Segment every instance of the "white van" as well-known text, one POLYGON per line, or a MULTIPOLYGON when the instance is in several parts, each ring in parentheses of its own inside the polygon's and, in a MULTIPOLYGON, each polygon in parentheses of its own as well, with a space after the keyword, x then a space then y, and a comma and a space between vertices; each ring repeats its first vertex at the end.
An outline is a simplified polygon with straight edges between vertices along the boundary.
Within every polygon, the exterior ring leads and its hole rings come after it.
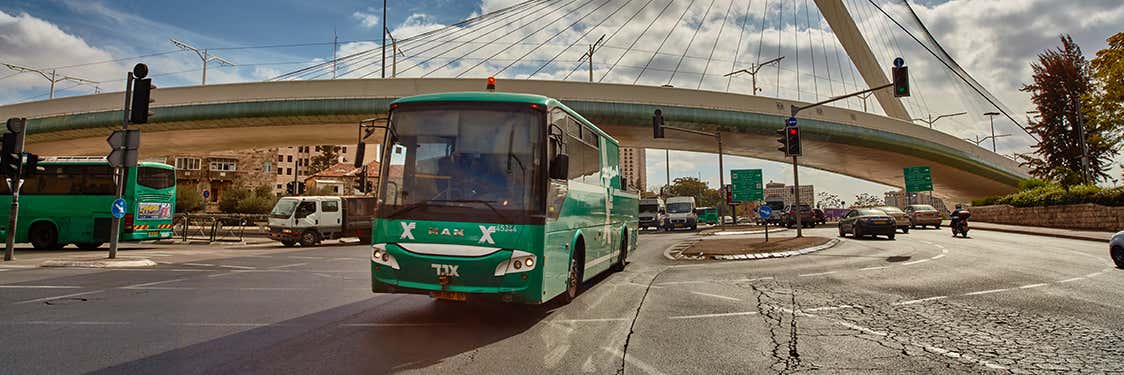
POLYGON ((694 197, 686 196, 670 197, 666 202, 666 208, 670 229, 689 228, 696 231, 698 224, 698 218, 695 212, 696 206, 696 202, 694 197))

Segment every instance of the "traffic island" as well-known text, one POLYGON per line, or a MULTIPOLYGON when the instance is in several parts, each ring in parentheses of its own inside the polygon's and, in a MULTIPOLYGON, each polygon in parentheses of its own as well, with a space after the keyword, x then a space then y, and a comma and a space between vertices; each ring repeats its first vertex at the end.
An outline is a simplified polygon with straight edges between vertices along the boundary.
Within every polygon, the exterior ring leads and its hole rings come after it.
POLYGON ((150 259, 140 258, 120 258, 112 259, 101 257, 88 257, 84 258, 56 259, 47 261, 41 264, 41 267, 61 267, 84 268, 133 268, 150 267, 158 264, 150 259))
POLYGON ((782 238, 772 238, 767 242, 762 238, 709 238, 695 242, 679 251, 676 259, 701 260, 705 259, 722 260, 744 260, 786 257, 805 254, 826 249, 834 246, 840 241, 834 238, 818 237, 784 237, 782 238))

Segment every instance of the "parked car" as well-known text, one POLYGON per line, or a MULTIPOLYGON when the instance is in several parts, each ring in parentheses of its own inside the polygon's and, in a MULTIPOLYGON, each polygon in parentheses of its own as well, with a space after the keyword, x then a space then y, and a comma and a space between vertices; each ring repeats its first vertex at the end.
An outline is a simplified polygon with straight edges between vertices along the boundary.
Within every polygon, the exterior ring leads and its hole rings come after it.
POLYGON ((871 208, 858 208, 850 211, 838 222, 839 237, 845 237, 847 233, 852 234, 854 238, 861 238, 865 236, 871 236, 884 235, 893 240, 895 237, 897 225, 893 217, 880 210, 871 208))
POLYGON ((826 224, 827 221, 825 213, 822 209, 816 208, 813 211, 814 222, 817 224, 826 224))
POLYGON ((884 212, 895 219, 897 229, 901 230, 903 234, 908 233, 911 226, 911 223, 909 217, 905 212, 898 208, 893 206, 883 206, 881 207, 875 207, 875 208, 884 212))
POLYGON ((801 227, 815 227, 816 222, 811 209, 809 205, 800 205, 798 209, 791 206, 785 209, 783 222, 786 228, 790 228, 796 225, 796 217, 797 213, 799 211, 801 227))
POLYGON ((1110 241, 1110 255, 1117 268, 1124 269, 1124 230, 1115 234, 1110 241))
POLYGON ((937 229, 940 229, 941 223, 943 218, 940 212, 930 205, 919 204, 917 205, 910 205, 905 207, 904 212, 908 215, 911 228, 924 227, 929 225, 933 226, 937 229))

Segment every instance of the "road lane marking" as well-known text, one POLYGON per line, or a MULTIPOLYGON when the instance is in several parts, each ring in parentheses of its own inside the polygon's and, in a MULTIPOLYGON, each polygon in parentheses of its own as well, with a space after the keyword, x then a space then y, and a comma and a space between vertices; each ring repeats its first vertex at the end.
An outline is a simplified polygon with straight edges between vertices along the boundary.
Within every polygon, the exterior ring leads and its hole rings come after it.
POLYGON ((807 313, 807 312, 830 311, 843 309, 854 308, 859 307, 854 305, 841 305, 839 306, 830 306, 814 308, 807 309, 803 309, 800 311, 807 313))
POLYGON ((208 267, 213 267, 217 266, 215 264, 199 263, 184 263, 182 264, 191 266, 208 267))
POLYGON ((342 327, 417 327, 440 326, 449 326, 454 324, 452 323, 345 323, 339 325, 342 327))
POLYGON ((78 286, 72 286, 50 285, 0 285, 0 289, 80 289, 84 287, 78 286))
POLYGON ((628 318, 588 318, 586 319, 559 319, 551 320, 552 323, 574 323, 597 322, 611 322, 628 321, 632 320, 628 318))
POLYGON ((935 296, 931 297, 913 300, 904 301, 893 303, 891 304, 897 306, 907 305, 925 302, 942 299, 947 298, 947 296, 935 296))
POLYGON ((1007 291, 1011 289, 1009 288, 1005 288, 1001 289, 996 289, 980 291, 973 292, 962 294, 965 296, 970 296, 986 294, 1001 292, 1007 291))
POLYGON ((286 256, 287 258, 300 259, 307 259, 314 260, 325 259, 324 257, 310 256, 286 256))
POLYGON ((720 317, 743 316, 755 315, 759 313, 755 311, 751 311, 749 312, 739 312, 725 313, 703 314, 696 315, 674 316, 667 318, 670 319, 688 319, 709 318, 720 317))
POLYGON ((25 325, 128 325, 132 323, 126 322, 104 321, 15 321, 11 322, 5 322, 10 324, 25 325))
POLYGON ((805 277, 818 276, 832 274, 839 272, 840 271, 827 271, 829 272, 812 273, 806 274, 801 274, 797 276, 799 277, 805 277))
POLYGON ((105 290, 94 290, 96 291, 91 291, 57 296, 40 298, 36 299, 26 300, 13 303, 13 305, 24 304, 47 301, 65 298, 94 294, 103 292, 105 290))
POLYGON ((937 255, 928 259, 933 260, 934 260, 942 258, 947 255, 942 253, 942 254, 937 255))
POLYGON ((710 281, 697 280, 694 280, 690 281, 667 282, 656 283, 655 285, 659 285, 663 286, 668 285, 677 285, 694 284, 707 283, 710 281))
POLYGON ((248 270, 257 269, 254 267, 247 266, 231 265, 221 265, 216 265, 216 266, 226 268, 240 269, 244 269, 248 270))
POLYGON ((227 272, 209 275, 206 277, 212 278, 225 276, 229 275, 238 274, 243 272, 245 271, 230 271, 232 272, 227 272))
POLYGON ((1073 278, 1067 279, 1059 281, 1057 282, 1060 283, 1067 283, 1071 282, 1085 279, 1085 277, 1075 277, 1073 278))
POLYGON ((0 265, 0 268, 21 269, 38 268, 38 266, 30 265, 0 265))
POLYGON ((1039 283, 1035 284, 1032 284, 1020 286, 1019 289, 1028 289, 1040 287, 1048 285, 1047 283, 1039 283))
POLYGON ((1104 273, 1102 270, 1101 272, 1097 272, 1086 275, 1084 276, 1087 278, 1092 278, 1100 275, 1104 273))
POLYGON ((603 347, 602 349, 612 354, 616 357, 621 359, 646 373, 654 375, 663 375, 665 374, 651 365, 637 359, 631 355, 627 355, 613 348, 603 347))
POLYGON ((291 264, 279 266, 272 267, 272 268, 277 269, 286 268, 304 266, 302 265, 306 265, 309 263, 294 263, 296 264, 291 264))
POLYGON ((932 259, 922 259, 920 260, 919 260, 907 262, 902 263, 902 265, 911 265, 926 262, 930 261, 932 259))
POLYGON ((132 285, 121 287, 119 289, 138 289, 151 286, 170 283, 184 281, 188 280, 185 278, 179 278, 181 279, 176 279, 153 282, 132 285))
POLYGON ((741 301, 741 299, 725 296, 713 294, 705 293, 701 292, 691 291, 690 293, 698 295, 711 297, 729 300, 737 301, 741 301))
POLYGON ((861 268, 860 271, 864 271, 875 270, 890 268, 890 266, 874 266, 876 267, 871 267, 861 268))

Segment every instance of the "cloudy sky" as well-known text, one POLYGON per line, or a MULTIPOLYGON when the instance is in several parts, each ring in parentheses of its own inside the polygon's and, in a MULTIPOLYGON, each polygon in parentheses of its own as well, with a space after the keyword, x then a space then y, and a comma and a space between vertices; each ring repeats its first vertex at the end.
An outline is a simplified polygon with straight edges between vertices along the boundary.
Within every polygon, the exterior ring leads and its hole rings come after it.
MULTIPOLYGON (((748 77, 722 77, 729 71, 783 55, 785 59, 760 71, 758 84, 763 95, 810 101, 866 88, 811 0, 562 0, 519 5, 518 0, 389 0, 388 28, 403 44, 398 70, 403 76, 464 77, 498 76, 516 78, 588 80, 588 76, 577 68, 585 45, 606 34, 605 44, 594 58, 596 79, 606 82, 662 85, 744 93, 751 91, 748 77), (423 33, 513 5, 518 9, 431 34, 423 33)), ((207 83, 259 81, 310 66, 316 67, 293 79, 325 79, 334 74, 350 78, 381 75, 376 55, 363 52, 377 47, 382 23, 382 2, 345 0, 324 3, 299 0, 188 1, 0 0, 0 62, 55 69, 58 74, 96 82, 63 81, 57 85, 56 96, 83 95, 99 91, 120 91, 125 70, 140 60, 149 64, 161 87, 198 84, 201 77, 200 58, 169 43, 172 37, 237 64, 233 67, 210 65, 207 83), (351 58, 317 67, 334 56, 351 58)), ((1059 8, 1057 0, 910 0, 918 17, 954 60, 1021 121, 1030 108, 1028 97, 1017 89, 1031 77, 1028 62, 1044 49, 1057 45, 1057 34, 1070 33, 1090 57, 1106 44, 1104 39, 1124 26, 1124 9, 1119 0, 1073 0, 1059 8)), ((967 111, 971 114, 939 122, 937 128, 961 137, 984 136, 991 105, 880 12, 886 12, 924 42, 924 32, 898 0, 878 0, 881 10, 864 0, 844 0, 880 61, 903 55, 910 62, 914 96, 903 101, 914 116, 967 111)), ((0 69, 0 103, 46 99, 49 82, 35 74, 0 69)), ((808 169, 800 178, 848 199, 859 192, 881 193, 889 187, 808 169)), ((714 155, 672 151, 671 176, 700 176, 717 186, 718 175, 714 155)), ((733 157, 726 161, 728 168, 764 168, 766 180, 791 181, 784 164, 733 157)), ((996 120, 998 132, 1015 134, 999 144, 1000 153, 1023 152, 1031 141, 1012 122, 996 120)), ((663 151, 649 150, 649 186, 665 180, 663 151)), ((854 98, 838 105, 862 111, 863 101, 854 98)), ((882 113, 871 100, 869 111, 882 113)))

